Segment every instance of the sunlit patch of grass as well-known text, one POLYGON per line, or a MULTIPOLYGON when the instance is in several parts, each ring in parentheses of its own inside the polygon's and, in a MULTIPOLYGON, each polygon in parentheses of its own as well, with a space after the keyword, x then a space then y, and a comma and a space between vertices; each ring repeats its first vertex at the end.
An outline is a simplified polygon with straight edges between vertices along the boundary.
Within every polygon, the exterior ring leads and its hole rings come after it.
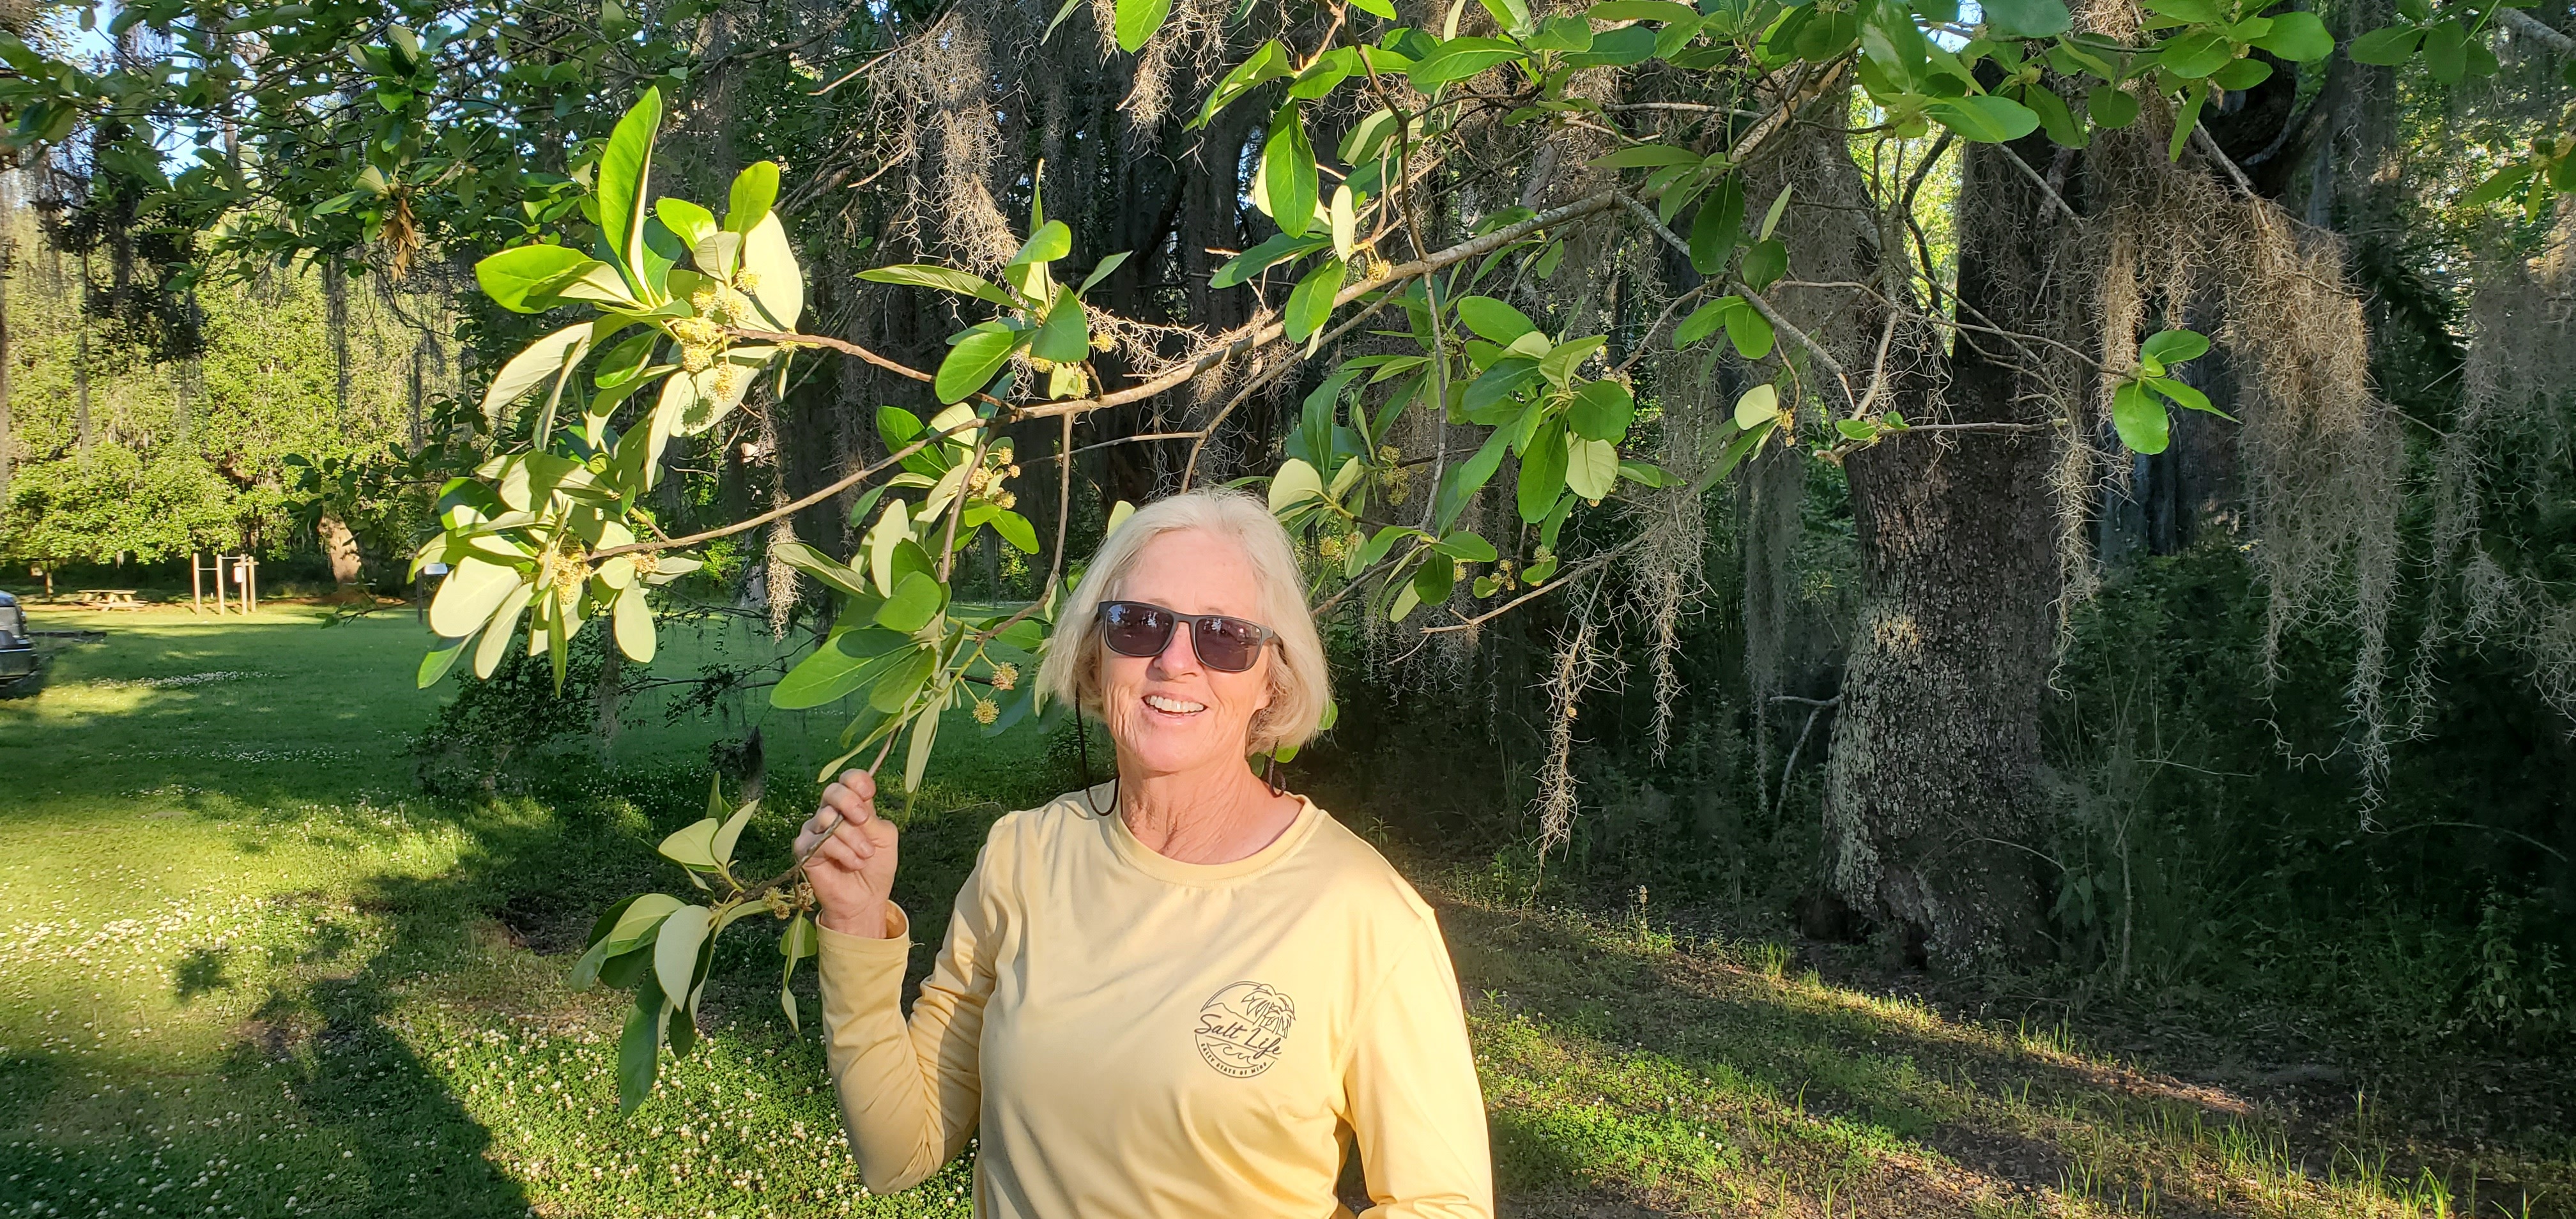
MULTIPOLYGON (((436 698, 409 690, 420 632, 405 616, 323 630, 294 614, 212 624, 180 613, 40 618, 36 626, 104 626, 108 641, 65 649, 44 692, 0 707, 0 1216, 905 1216, 966 1214, 967 1162, 896 1198, 865 1197, 839 1141, 813 1020, 794 1036, 776 1012, 774 951, 746 933, 707 1008, 707 1037, 634 1116, 619 1116, 608 1070, 623 996, 566 992, 563 947, 618 890, 679 884, 651 859, 651 843, 704 802, 706 726, 648 726, 625 737, 628 767, 537 796, 459 807, 413 795, 401 746, 436 698)), ((920 805, 918 885, 954 887, 980 836, 955 774, 1029 763, 1037 743, 1007 741, 943 775, 920 805)), ((774 854, 812 788, 796 770, 825 755, 838 723, 818 714, 768 724, 776 808, 745 840, 774 854)))

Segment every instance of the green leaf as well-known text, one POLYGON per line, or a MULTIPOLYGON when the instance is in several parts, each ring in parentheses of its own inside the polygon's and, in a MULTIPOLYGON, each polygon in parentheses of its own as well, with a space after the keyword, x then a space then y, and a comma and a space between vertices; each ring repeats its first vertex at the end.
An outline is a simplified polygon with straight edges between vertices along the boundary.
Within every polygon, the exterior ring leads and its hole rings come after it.
MULTIPOLYGON (((2062 147, 2080 149, 2089 144, 2089 136, 2061 97, 2045 85, 2032 85, 2022 91, 2021 100, 2039 117, 2041 125, 2052 141, 2062 147)), ((2259 61, 2245 60, 2239 62, 2264 67, 2259 61)))
POLYGON ((1771 239, 1785 213, 1794 191, 1794 181, 1783 186, 1766 210, 1765 216, 1756 234, 1757 239, 1771 239))
POLYGON ((1115 36, 1121 49, 1132 54, 1137 51, 1163 26, 1172 6, 1172 0, 1115 0, 1115 36))
POLYGON ((476 279, 485 293, 504 308, 523 313, 541 312, 554 305, 553 292, 556 286, 602 264, 577 251, 558 245, 526 245, 500 251, 477 262, 475 269, 476 279))
POLYGON ((1400 587, 1388 610, 1388 618, 1390 622, 1401 623, 1416 608, 1421 604, 1421 598, 1413 583, 1409 580, 1400 587))
POLYGON ((1514 33, 1528 29, 1532 22, 1532 15, 1527 0, 1478 0, 1501 28, 1514 33))
POLYGON ((2144 0, 2145 7, 2154 12, 2180 22, 2196 24, 2209 24, 2223 20, 2215 0, 2144 0))
POLYGON ((1628 387, 1615 380, 1602 379, 1586 383, 1574 394, 1567 418, 1576 434, 1588 440, 1616 442, 1624 437, 1632 423, 1635 409, 1633 396, 1628 387))
POLYGON ((1703 275, 1715 275, 1722 272, 1730 255, 1741 239, 1745 205, 1741 180, 1732 174, 1721 182, 1701 205, 1693 220, 1688 242, 1690 261, 1694 270, 1703 275))
POLYGON ((1211 276, 1210 287, 1221 289, 1249 281, 1273 265, 1328 247, 1329 239, 1322 237, 1298 237, 1283 233, 1274 235, 1223 264, 1211 276))
POLYGON ((2159 63, 2167 71, 2178 77, 2195 80, 2206 77, 2222 68, 2233 58, 2234 46, 2225 35, 2214 31, 2200 31, 2173 38, 2163 45, 2159 63))
POLYGON ((657 636, 644 585, 634 584, 621 591, 614 602, 613 634, 620 650, 627 658, 643 664, 650 664, 656 654, 657 636))
POLYGON ((1059 287, 1054 301, 1043 317, 1030 348, 1032 355, 1059 364, 1078 364, 1089 355, 1090 335, 1086 308, 1069 289, 1059 287))
POLYGON ((2148 387, 2183 407, 2234 421, 2234 417, 2217 408, 2202 391, 2181 381, 2168 377, 2150 377, 2144 382, 2148 387))
POLYGON ((597 168, 596 198, 600 228, 612 252, 624 261, 631 283, 641 287, 633 277, 641 274, 643 222, 652 148, 664 108, 657 88, 648 88, 634 106, 628 110, 614 128, 597 168))
POLYGON ((1289 458, 1271 478, 1268 493, 1269 508, 1275 514, 1283 513, 1325 496, 1324 485, 1319 472, 1313 465, 1303 459, 1289 458))
POLYGON ((1525 60, 1526 54, 1518 45, 1499 39, 1476 37, 1462 37, 1447 40, 1434 52, 1413 67, 1407 74, 1415 88, 1428 92, 1443 84, 1474 76, 1501 63, 1525 60))
POLYGON ((769 554, 800 572, 818 579, 853 597, 872 598, 877 594, 867 583, 864 575, 840 563, 805 543, 790 540, 770 543, 769 554))
POLYGON ((1456 309, 1459 320, 1480 336, 1494 343, 1507 346, 1523 336, 1536 332, 1537 327, 1524 313, 1506 303, 1490 297, 1471 295, 1458 298, 1456 309))
POLYGON ((416 688, 426 689, 437 684, 462 654, 468 638, 439 639, 425 654, 416 672, 416 688))
POLYGON ((1725 313, 1724 323, 1731 342, 1746 360, 1759 360, 1771 353, 1776 340, 1775 331, 1769 321, 1749 305, 1744 305, 1725 313))
POLYGON ((2457 83, 2467 72, 2468 52, 2465 29, 2458 20, 2446 20, 2426 29, 2422 48, 2426 70, 2439 83, 2446 85, 2457 83))
POLYGON ((2352 40, 2346 48, 2347 57, 2358 63, 2382 66, 2393 66, 2411 58, 2424 38, 2424 31, 2419 27, 2406 25, 2387 27, 2365 33, 2352 40))
POLYGON ((1488 540, 1475 533, 1461 530, 1451 533, 1431 545, 1433 550, 1462 562, 1493 562, 1499 557, 1496 547, 1488 540))
POLYGON ((697 978, 697 969, 712 921, 712 912, 705 906, 689 905, 672 912, 662 923, 654 944, 654 975, 663 992, 682 1011, 690 1007, 697 978))
POLYGON ((512 586, 484 631, 475 656, 475 673, 478 678, 489 678, 497 669, 512 643, 518 621, 535 592, 533 583, 521 582, 512 586))
POLYGON ((792 668, 770 692, 771 707, 782 710, 799 710, 830 704, 874 683, 912 654, 910 637, 873 626, 839 632, 792 668))
POLYGON ((1275 114, 1262 153, 1261 191, 1254 201, 1276 222, 1286 236, 1303 237, 1313 223, 1318 197, 1317 171, 1301 107, 1290 104, 1275 114))
POLYGON ((1283 331, 1291 342, 1302 342, 1319 330, 1330 318, 1336 299, 1346 277, 1346 265, 1337 258, 1325 259, 1310 270, 1293 289, 1282 317, 1283 331))
POLYGON ((2089 91, 2087 95, 2087 109, 2096 123, 2107 129, 2124 129, 2136 121, 2140 113, 2140 104, 2136 96, 2113 84, 2104 84, 2089 91))
POLYGON ((1073 292, 1076 297, 1086 296, 1088 292, 1115 272, 1130 256, 1131 251, 1119 251, 1098 260, 1082 282, 1073 292))
POLYGON ((770 214, 779 190, 780 168, 776 162, 763 160, 745 167, 736 177, 730 188, 728 208, 724 223, 725 231, 748 235, 770 214))
POLYGON ((1775 237, 1758 242, 1745 251, 1739 269, 1742 280, 1757 292, 1766 289, 1785 275, 1788 267, 1788 253, 1784 244, 1775 237))
POLYGON ((1550 384, 1561 389, 1572 389, 1576 370, 1587 360, 1606 346, 1607 335, 1594 335, 1571 339, 1550 348, 1540 361, 1540 371, 1550 384))
POLYGON ((1437 606, 1446 602, 1454 589, 1457 572, 1456 562, 1446 554, 1435 551, 1427 555, 1410 579, 1410 589, 1420 603, 1437 606))
POLYGON ((1268 42, 1228 73, 1209 96, 1199 115, 1190 125, 1189 130, 1204 126, 1219 111, 1246 92, 1268 81, 1291 75, 1295 72, 1286 49, 1282 43, 1275 39, 1268 42))
POLYGON ((655 212, 665 226, 685 244, 694 247, 698 242, 720 230, 712 213, 696 203, 675 197, 665 197, 655 202, 655 212))
MULTIPOLYGON (((1042 46, 1051 39, 1053 32, 1079 7, 1083 7, 1083 0, 1064 0, 1042 33, 1038 44, 1042 46)), ((796 1022, 796 1014, 792 996, 785 993, 785 985, 782 981, 782 998, 787 1001, 789 1019, 792 1027, 796 1022)))
POLYGON ((666 1017, 666 1038, 674 1058, 687 1058, 692 1051, 697 1040, 694 1015, 691 1006, 672 1006, 666 1017))
POLYGON ((999 287, 973 274, 947 267, 928 264, 897 264, 858 272, 858 278, 872 282, 925 287, 980 299, 1006 307, 1015 307, 1018 303, 999 287))
POLYGON ((1537 360, 1522 356, 1512 356, 1501 359, 1469 385, 1462 399, 1462 409, 1471 418, 1479 418, 1488 409, 1502 404, 1538 373, 1537 360))
POLYGON ((1702 341, 1719 330, 1730 312, 1748 307, 1740 296, 1728 295, 1700 306, 1675 327, 1672 341, 1675 350, 1681 350, 1702 341))
POLYGON ((471 554, 461 559, 440 585, 429 610, 429 628, 441 637, 460 639, 482 628, 513 590, 523 585, 524 577, 517 567, 495 563, 471 554))
POLYGON ((937 372, 934 382, 935 395, 942 404, 958 402, 984 388, 1023 339, 1022 333, 1004 328, 972 330, 952 347, 937 372))
POLYGON ((1733 418, 1739 429, 1749 432, 1756 427, 1776 420, 1779 415, 1778 392, 1775 386, 1766 383, 1752 387, 1739 396, 1733 410, 1733 418))
POLYGON ((751 296, 772 321, 776 330, 793 333, 801 316, 804 297, 803 276, 778 216, 773 212, 763 217, 744 239, 742 251, 743 274, 755 277, 751 296))
POLYGON ((1284 94, 1289 100, 1315 100, 1327 96, 1346 78, 1362 69, 1357 52, 1349 47, 1337 47, 1320 55, 1294 80, 1284 94))
POLYGON ((2027 107, 2008 99, 1991 95, 1972 95, 1963 97, 1935 99, 1926 109, 1927 115, 1950 129, 1962 138, 1976 142, 2001 143, 2024 137, 2039 126, 2038 116, 2027 107))
POLYGON ((922 630, 946 607, 947 591, 934 577, 924 573, 914 572, 906 575, 896 586, 893 595, 876 611, 875 622, 878 626, 908 635, 922 630))
POLYGON ((1618 465, 1621 476, 1645 486, 1656 488, 1673 485, 1674 479, 1670 473, 1652 464, 1633 460, 1621 460, 1618 465))
POLYGON ((746 803, 733 813, 715 833, 712 848, 713 855, 718 862, 729 867, 733 860, 734 853, 740 834, 759 807, 757 803, 746 803))
POLYGON ((1562 424, 1551 422, 1542 426, 1522 454, 1517 490, 1517 507, 1523 521, 1534 523, 1546 517, 1554 507, 1564 487, 1568 465, 1567 434, 1562 424))
POLYGON ((713 849, 713 839, 721 824, 715 817, 708 817, 667 835, 657 848, 658 853, 685 867, 703 870, 715 868, 717 862, 713 849))
POLYGON ((2460 205, 2466 207, 2482 206, 2502 199, 2516 186, 2529 179, 2538 168, 2532 163, 2526 162, 2509 166, 2488 178, 2461 198, 2460 205))
POLYGON ((1696 22, 1702 17, 1698 9, 1670 0, 1605 0, 1586 9, 1583 15, 1593 20, 1614 22, 1644 20, 1670 24, 1696 22))
POLYGON ((2196 129, 2201 111, 2210 98, 2210 89, 2205 83, 2187 89, 2185 101, 2178 113, 2168 141, 2168 162, 2178 162, 2191 133, 2196 129))
MULTIPOLYGON (((1660 40, 1655 31, 1643 25, 1630 25, 1595 33, 1588 51, 1565 55, 1562 62, 1569 68, 1630 65, 1642 62, 1655 56, 1660 40)), ((1666 32, 1687 27, 1677 24, 1666 27, 1666 32)))
POLYGON ((1476 453, 1444 475, 1437 497, 1436 525, 1445 532, 1452 525, 1477 493, 1492 479, 1508 450, 1510 437, 1508 429, 1496 428, 1476 453))
POLYGON ((2143 383, 2132 382, 2121 385, 2114 393, 2113 414, 2115 429, 2123 443, 2134 452, 2151 455, 2163 452, 2169 444, 2169 421, 2165 406, 2150 395, 2143 383))
POLYGON ((1615 443, 1577 436, 1567 444, 1566 488, 1588 502, 1597 502, 1606 497, 1615 485, 1619 470, 1619 460, 1615 443))
POLYGON ((872 709, 890 715, 900 714, 907 710, 936 670, 938 657, 935 649, 915 647, 896 654, 896 660, 884 670, 870 692, 869 705, 872 709))
POLYGON ((1351 0, 1353 6, 1390 22, 1399 20, 1397 11, 1390 0, 1351 0))
POLYGON ((2046 38, 2066 33, 2072 26, 2071 16, 2066 6, 2058 0, 1984 0, 1982 7, 1988 27, 2000 32, 2026 38, 2046 38))
POLYGON ((631 1114, 651 1092, 656 1077, 666 1001, 659 988, 648 979, 643 989, 638 992, 620 1040, 618 1074, 618 1088, 621 1114, 631 1114))
POLYGON ((1355 251, 1357 242, 1357 222, 1355 197, 1348 182, 1338 184, 1332 195, 1327 211, 1330 222, 1331 238, 1337 258, 1347 261, 1355 251))
POLYGON ((986 523, 1003 541, 1025 554, 1037 554, 1038 542, 1034 526, 1026 517, 1009 510, 1000 510, 986 523))
POLYGON ((921 714, 912 721, 912 736, 908 749, 904 774, 904 790, 909 793, 919 790, 942 718, 935 714, 921 714))
POLYGON ((1014 256, 1008 265, 1014 267, 1051 263, 1068 256, 1071 252, 1072 236, 1070 228, 1059 220, 1041 223, 1014 256))
POLYGON ((2197 358, 2209 350, 2210 342, 2206 337, 2192 330, 2178 328, 2163 331, 2151 336, 2141 344, 2141 353, 2167 366, 2197 358))
POLYGON ((2318 16, 2312 12, 2288 11, 2271 16, 2272 26, 2267 33, 2251 40, 2253 45, 2289 62, 2312 62, 2326 58, 2333 50, 2333 39, 2318 16))

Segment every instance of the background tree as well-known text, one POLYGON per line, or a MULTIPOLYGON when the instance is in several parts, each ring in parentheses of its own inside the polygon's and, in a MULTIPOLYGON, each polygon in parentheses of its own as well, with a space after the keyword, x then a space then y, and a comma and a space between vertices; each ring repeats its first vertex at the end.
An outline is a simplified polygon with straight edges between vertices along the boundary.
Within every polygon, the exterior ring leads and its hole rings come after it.
MULTIPOLYGON (((477 263, 485 298, 459 305, 488 413, 432 554, 482 564, 441 613, 432 675, 471 649, 486 672, 517 638, 556 655, 587 618, 611 617, 630 656, 651 653, 642 584, 700 561, 757 566, 778 626, 811 608, 824 636, 780 696, 826 703, 867 691, 852 741, 926 757, 931 708, 989 697, 1043 628, 1049 578, 1124 501, 1198 480, 1259 476, 1317 558, 1319 603, 1341 617, 1367 715, 1429 705, 1508 741, 1543 850, 1577 849, 1584 753, 1656 768, 1677 743, 1752 799, 1823 926, 1844 906, 1924 958, 1959 968, 2136 945, 2133 824, 2052 785, 2109 739, 2063 721, 2049 691, 2117 616, 2121 556, 2224 537, 2259 590, 2234 723, 2269 727, 2230 748, 2322 754, 2335 783, 2297 823, 2321 871, 2341 841, 2394 850, 2436 822, 2383 820, 2402 743, 2438 716, 2440 673, 2466 650, 2526 677, 2564 754, 2563 540, 2564 376, 2523 353, 2565 350, 2565 319, 2538 307, 2563 271, 2569 158, 2559 23, 2487 3, 2382 11, 2207 3, 1949 6, 1613 3, 1552 13, 1500 0, 1472 7, 1100 5, 1049 11, 983 0, 936 11, 626 8, 595 25, 477 9, 120 9, 110 63, 18 55, 19 141, 86 183, 78 214, 207 233, 204 263, 304 253, 383 276, 477 263), (1737 683, 1712 690, 1683 662, 1711 551, 1742 559, 1737 683), (1627 754, 1576 728, 1631 658, 1649 677, 1627 754), (1809 855, 1785 815, 1811 729, 1832 714, 1809 855), (2471 377, 2453 320, 2463 300, 2490 308, 2474 342, 2511 345, 2471 377), (1043 555, 1016 580, 958 565, 955 544, 1043 555), (1793 588, 1847 527, 1847 594, 1793 588), (2412 461, 2434 463, 2433 525, 2415 532, 2406 505, 2412 461), (1055 494, 1013 489, 1044 456, 1055 494), (2383 388, 2438 417, 2416 432, 2383 388), (2470 257, 2417 257, 2428 232, 2470 257)), ((2538 830, 2465 823, 2522 853, 2456 863, 2463 874, 2568 901, 2564 817, 2528 802, 2538 830)), ((133 283, 176 292, 197 262, 133 283)))

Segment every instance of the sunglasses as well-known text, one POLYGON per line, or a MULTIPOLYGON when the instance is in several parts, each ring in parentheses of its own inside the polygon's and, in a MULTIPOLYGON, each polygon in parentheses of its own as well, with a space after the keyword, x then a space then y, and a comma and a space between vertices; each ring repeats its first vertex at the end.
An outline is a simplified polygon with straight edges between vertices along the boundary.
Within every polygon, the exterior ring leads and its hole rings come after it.
POLYGON ((1259 659, 1264 647, 1277 640, 1276 632, 1250 620, 1222 615, 1186 615, 1148 602, 1114 601, 1099 605, 1098 619, 1104 643, 1115 653, 1134 658, 1152 658, 1165 652, 1177 626, 1186 622, 1192 629, 1192 646, 1199 661, 1211 669, 1231 673, 1247 672, 1259 659))

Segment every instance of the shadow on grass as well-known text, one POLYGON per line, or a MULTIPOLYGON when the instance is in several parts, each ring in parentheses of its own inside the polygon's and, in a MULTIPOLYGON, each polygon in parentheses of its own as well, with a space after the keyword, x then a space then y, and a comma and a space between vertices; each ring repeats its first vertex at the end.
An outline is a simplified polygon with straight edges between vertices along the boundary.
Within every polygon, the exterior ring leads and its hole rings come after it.
POLYGON ((2189 1216, 2370 1214, 2404 1194, 2403 1184, 2336 1170, 2393 1149, 2342 1139, 2294 1138, 2280 1118, 2225 1092, 2092 1060, 2049 1040, 1948 1018, 1928 1008, 1737 966, 1716 953, 1620 944, 1618 931, 1568 917, 1445 902, 1440 907, 1486 1063, 1499 1175, 1506 1194, 1575 1196, 1601 1187, 1660 1209, 1757 1208, 1763 1213, 1811 1214, 1831 1196, 1837 1214, 1976 1215, 2042 1213, 2079 1198, 2110 1212, 2189 1216))

